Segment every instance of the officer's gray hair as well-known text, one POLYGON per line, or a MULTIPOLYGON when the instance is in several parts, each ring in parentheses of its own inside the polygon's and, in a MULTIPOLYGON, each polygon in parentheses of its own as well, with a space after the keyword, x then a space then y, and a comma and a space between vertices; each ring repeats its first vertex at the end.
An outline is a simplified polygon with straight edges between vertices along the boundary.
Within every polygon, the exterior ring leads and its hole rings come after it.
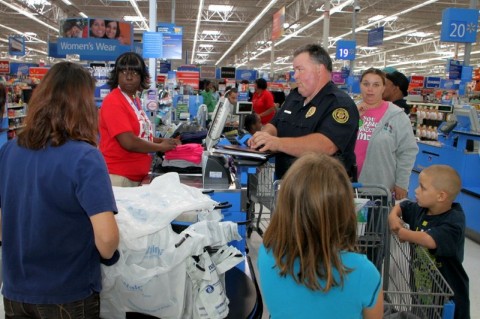
POLYGON ((328 53, 324 48, 319 45, 315 44, 307 44, 295 50, 293 56, 294 58, 300 54, 303 53, 308 53, 313 61, 316 63, 324 65, 329 72, 332 72, 333 68, 332 65, 332 61, 328 53))

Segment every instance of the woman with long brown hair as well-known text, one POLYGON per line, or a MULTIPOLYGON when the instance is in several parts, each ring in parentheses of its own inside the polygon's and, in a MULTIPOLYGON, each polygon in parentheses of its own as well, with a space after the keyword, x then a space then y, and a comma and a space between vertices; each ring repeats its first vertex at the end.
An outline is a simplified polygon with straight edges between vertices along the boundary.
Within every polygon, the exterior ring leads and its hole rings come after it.
POLYGON ((310 153, 298 159, 288 170, 282 181, 275 210, 259 251, 258 262, 262 294, 272 319, 283 318, 310 318, 314 317, 329 318, 383 318, 383 299, 380 274, 373 264, 364 256, 355 252, 356 238, 356 217, 354 208, 352 187, 345 169, 338 160, 327 155, 310 153))
POLYGON ((3 243, 3 293, 6 318, 99 318, 99 293, 101 289, 100 262, 104 259, 112 259, 120 240, 114 214, 117 209, 105 162, 97 147, 97 112, 94 100, 95 83, 88 71, 81 66, 70 62, 61 62, 52 67, 35 90, 29 102, 29 110, 25 120, 26 125, 16 138, 6 143, 0 151, 0 197, 3 243))

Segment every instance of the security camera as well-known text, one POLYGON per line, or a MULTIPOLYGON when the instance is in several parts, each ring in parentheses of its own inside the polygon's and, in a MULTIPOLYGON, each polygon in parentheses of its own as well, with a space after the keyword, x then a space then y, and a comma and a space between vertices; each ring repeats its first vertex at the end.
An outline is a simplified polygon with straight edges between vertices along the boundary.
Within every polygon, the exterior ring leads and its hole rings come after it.
POLYGON ((354 9, 355 12, 359 12, 361 9, 362 8, 358 5, 356 5, 355 4, 354 9))

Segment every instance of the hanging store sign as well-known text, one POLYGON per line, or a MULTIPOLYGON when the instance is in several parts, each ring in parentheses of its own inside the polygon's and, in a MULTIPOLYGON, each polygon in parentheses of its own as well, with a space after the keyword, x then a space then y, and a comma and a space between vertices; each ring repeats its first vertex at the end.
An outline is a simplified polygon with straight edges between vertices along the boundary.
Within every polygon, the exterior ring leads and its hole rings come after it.
POLYGON ((121 45, 116 42, 111 42, 117 40, 88 38, 84 39, 66 38, 59 38, 57 44, 57 54, 65 55, 76 54, 80 55, 80 60, 91 60, 110 61, 114 61, 120 54, 131 51, 131 45, 121 45))
POLYGON ((442 24, 440 41, 447 42, 456 42, 471 43, 476 42, 476 38, 478 25, 479 13, 478 9, 449 8, 442 11, 442 24))
POLYGON ((410 79, 409 86, 409 90, 415 88, 423 88, 424 86, 425 77, 423 76, 411 76, 410 79))
POLYGON ((49 69, 50 68, 44 67, 30 67, 29 70, 29 74, 31 78, 35 78, 40 80, 45 76, 49 69))
POLYGON ((193 89, 198 90, 199 88, 199 72, 191 71, 177 71, 176 74, 176 80, 179 86, 180 85, 187 85, 192 87, 193 89))
POLYGON ((272 28, 272 41, 274 41, 279 38, 284 34, 284 28, 283 26, 285 22, 285 7, 282 7, 282 8, 275 13, 274 13, 273 17, 272 28))
POLYGON ((384 27, 381 27, 370 30, 368 33, 368 47, 373 47, 378 46, 383 44, 384 32, 384 27))
POLYGON ((251 70, 237 69, 235 72, 235 79, 238 80, 248 80, 246 81, 252 82, 256 80, 258 76, 258 71, 256 70, 251 70))
POLYGON ((441 78, 439 77, 426 77, 425 82, 425 88, 438 88, 440 85, 441 78))
POLYGON ((449 79, 453 80, 457 80, 461 78, 462 72, 462 67, 463 63, 462 62, 457 60, 449 59, 447 64, 447 68, 449 76, 449 79))
POLYGON ((221 67, 220 70, 220 78, 231 79, 235 79, 236 68, 234 67, 221 67))
POLYGON ((158 32, 144 32, 143 35, 143 57, 146 58, 163 58, 163 34, 158 32))
POLYGON ((162 33, 163 37, 163 59, 182 59, 182 53, 183 31, 183 27, 177 26, 173 24, 163 23, 159 23, 157 27, 157 32, 162 33))
POLYGON ((216 75, 216 67, 212 65, 202 65, 200 68, 200 78, 205 79, 215 79, 216 75))
POLYGON ((461 81, 465 82, 470 81, 472 81, 473 77, 473 67, 471 66, 462 66, 461 77, 461 81))
POLYGON ((169 61, 161 61, 160 64, 159 73, 162 73, 167 74, 170 70, 171 72, 171 62, 169 61))
POLYGON ((9 46, 8 44, 9 49, 8 51, 9 55, 16 56, 24 56, 25 54, 25 38, 22 36, 15 35, 17 36, 9 36, 8 39, 9 46))
POLYGON ((9 74, 10 72, 10 62, 5 60, 0 60, 0 73, 5 74, 9 74))
POLYGON ((356 41, 350 40, 338 40, 336 44, 336 59, 343 60, 353 60, 355 59, 356 47, 356 41))
POLYGON ((55 43, 49 44, 49 55, 54 56, 79 55, 81 60, 91 60, 114 61, 120 54, 132 51, 133 35, 133 25, 129 23, 112 19, 94 18, 85 19, 81 18, 69 18, 62 21, 62 37, 55 43))

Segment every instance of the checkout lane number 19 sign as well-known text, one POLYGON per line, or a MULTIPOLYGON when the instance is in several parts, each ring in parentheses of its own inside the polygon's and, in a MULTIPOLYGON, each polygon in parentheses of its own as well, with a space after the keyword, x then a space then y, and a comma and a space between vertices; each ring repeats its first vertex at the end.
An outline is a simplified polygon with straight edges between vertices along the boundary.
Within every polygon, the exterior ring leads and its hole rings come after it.
POLYGON ((343 60, 354 60, 355 58, 356 45, 356 41, 350 40, 338 40, 336 44, 336 59, 343 60))
POLYGON ((442 12, 442 18, 441 41, 446 42, 456 42, 471 43, 476 42, 477 31, 479 14, 478 9, 449 8, 448 8, 442 12))

